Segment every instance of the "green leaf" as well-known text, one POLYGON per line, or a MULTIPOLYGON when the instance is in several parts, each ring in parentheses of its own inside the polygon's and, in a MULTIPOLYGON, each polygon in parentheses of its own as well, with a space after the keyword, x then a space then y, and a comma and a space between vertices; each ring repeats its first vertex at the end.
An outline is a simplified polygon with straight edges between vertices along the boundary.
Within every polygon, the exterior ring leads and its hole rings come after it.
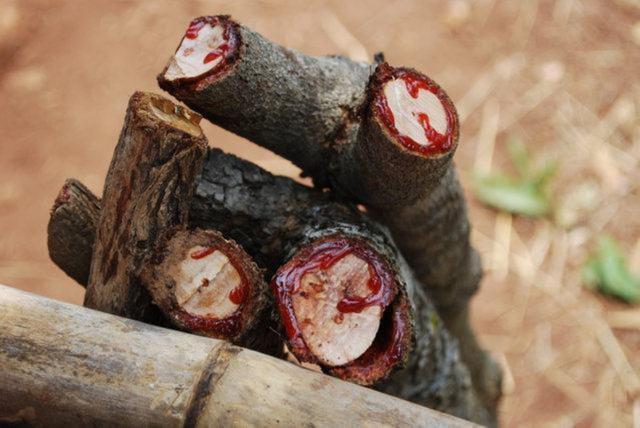
POLYGON ((620 248, 614 239, 608 236, 601 236, 598 241, 598 246, 595 253, 586 263, 583 267, 582 272, 583 281, 589 286, 599 291, 604 294, 609 295, 630 303, 635 303, 640 302, 640 277, 635 276, 629 271, 626 260, 620 248))
POLYGON ((507 150, 517 172, 517 177, 509 177, 501 173, 486 175, 476 175, 474 179, 474 188, 477 198, 487 205, 506 212, 532 217, 541 217, 547 215, 551 210, 551 203, 548 190, 548 185, 556 170, 556 162, 550 162, 537 169, 532 168, 530 157, 524 144, 517 140, 512 139, 507 142, 507 150))
POLYGON ((550 203, 547 197, 540 189, 532 183, 527 181, 515 182, 502 176, 496 175, 491 176, 477 177, 475 181, 475 193, 479 200, 488 205, 503 211, 533 217, 540 217, 549 213, 550 209, 550 203))
POLYGON ((593 258, 589 258, 582 267, 581 272, 582 279, 586 286, 592 290, 596 290, 601 277, 598 261, 593 258))

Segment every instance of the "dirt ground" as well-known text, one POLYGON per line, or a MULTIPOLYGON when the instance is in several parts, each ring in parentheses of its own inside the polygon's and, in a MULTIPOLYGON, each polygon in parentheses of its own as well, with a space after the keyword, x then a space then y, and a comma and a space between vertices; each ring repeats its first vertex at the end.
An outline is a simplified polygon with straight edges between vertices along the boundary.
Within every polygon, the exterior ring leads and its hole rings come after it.
MULTIPOLYGON (((539 159, 559 161, 559 172, 554 181, 554 215, 546 220, 529 220, 498 213, 480 205, 469 192, 474 242, 483 256, 487 275, 473 305, 474 322, 483 342, 507 369, 500 417, 504 426, 632 426, 640 426, 640 309, 605 300, 584 289, 578 271, 599 233, 608 232, 620 240, 636 271, 640 271, 640 8, 638 0, 410 1, 345 2, 341 1, 145 1, 0 1, 0 282, 58 299, 81 303, 83 290, 48 261, 46 246, 46 226, 50 207, 65 177, 77 177, 99 194, 129 99, 135 89, 159 91, 154 78, 175 48, 190 19, 198 15, 226 13, 281 44, 312 54, 340 53, 363 60, 382 50, 391 64, 416 67, 442 84, 457 103, 463 124, 461 144, 456 159, 466 189, 474 171, 508 167, 503 143, 510 137, 520 138, 539 159)), ((211 144, 245 157, 275 172, 296 176, 295 167, 242 139, 206 123, 205 130, 211 144)))

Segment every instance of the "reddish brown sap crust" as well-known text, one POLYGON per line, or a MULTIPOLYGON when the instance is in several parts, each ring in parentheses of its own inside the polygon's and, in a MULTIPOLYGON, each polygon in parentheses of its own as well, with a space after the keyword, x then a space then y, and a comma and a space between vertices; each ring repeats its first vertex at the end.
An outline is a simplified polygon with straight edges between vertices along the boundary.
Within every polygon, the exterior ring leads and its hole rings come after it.
POLYGON ((347 254, 353 254, 369 263, 369 287, 372 293, 366 297, 354 298, 345 297, 338 305, 340 312, 359 312, 372 305, 380 305, 384 312, 380 328, 372 345, 364 354, 344 366, 332 368, 330 371, 365 380, 369 371, 374 376, 379 372, 388 370, 402 360, 411 341, 409 321, 409 309, 403 294, 399 297, 397 286, 387 263, 366 244, 358 240, 333 236, 314 242, 301 250, 286 264, 279 269, 270 285, 275 296, 277 305, 292 352, 302 361, 314 363, 318 362, 305 343, 293 309, 292 297, 298 288, 302 277, 307 273, 319 269, 326 270, 347 254))
POLYGON ((236 287, 231 291, 229 295, 229 300, 230 298, 231 302, 237 305, 241 305, 246 299, 248 292, 246 285, 245 285, 241 283, 241 284, 236 287))
POLYGON ((191 258, 196 260, 204 258, 213 253, 216 249, 213 247, 209 247, 201 250, 196 251, 190 254, 191 258))
POLYGON ((453 103, 439 85, 427 77, 409 69, 398 68, 389 73, 381 80, 379 89, 373 101, 374 109, 385 125, 407 149, 420 153, 426 156, 447 153, 452 149, 458 134, 458 118, 453 103), (426 138, 431 144, 427 146, 420 145, 410 137, 400 134, 396 127, 393 113, 389 107, 383 90, 384 84, 393 79, 403 79, 408 92, 414 99, 418 97, 419 90, 424 89, 434 94, 441 102, 445 111, 447 120, 447 130, 445 134, 441 134, 430 125, 428 114, 422 113, 417 115, 417 119, 422 126, 426 138))

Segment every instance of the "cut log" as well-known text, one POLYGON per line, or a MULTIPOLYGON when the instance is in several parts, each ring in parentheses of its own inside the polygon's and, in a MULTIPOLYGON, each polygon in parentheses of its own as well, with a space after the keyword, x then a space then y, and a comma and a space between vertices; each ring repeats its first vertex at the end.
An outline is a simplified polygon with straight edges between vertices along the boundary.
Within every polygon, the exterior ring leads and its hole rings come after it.
POLYGON ((147 293, 140 283, 139 275, 145 259, 170 227, 185 224, 196 175, 200 169, 206 153, 207 141, 198 124, 200 117, 189 110, 176 105, 164 98, 153 94, 138 92, 131 97, 122 131, 105 181, 100 218, 98 222, 90 273, 84 304, 88 307, 139 320, 150 320, 159 318, 147 293))
POLYGON ((445 427, 473 426, 464 421, 402 400, 300 368, 286 362, 216 340, 185 334, 47 299, 0 285, 0 398, 0 425, 5 426, 222 426, 233 425, 267 427, 272 426, 338 426, 348 424, 358 426, 380 425, 405 427, 422 426, 445 427))
POLYGON ((257 259, 262 259, 270 274, 276 273, 271 284, 283 331, 289 349, 298 360, 317 364, 326 372, 347 380, 367 385, 377 383, 406 362, 411 348, 413 329, 406 287, 412 287, 401 274, 395 248, 382 229, 353 207, 333 202, 327 194, 317 192, 283 177, 276 177, 248 162, 216 150, 210 150, 192 204, 190 223, 202 227, 215 227, 237 240, 257 259))
MULTIPOLYGON (((381 229, 356 210, 331 201, 327 194, 309 189, 285 177, 277 177, 248 162, 214 149, 210 149, 191 204, 190 223, 191 227, 216 228, 226 236, 233 236, 254 258, 262 260, 271 274, 284 265, 281 272, 301 259, 305 260, 305 251, 314 251, 321 242, 334 242, 334 236, 338 235, 352 245, 363 242, 392 268, 382 268, 382 276, 391 274, 396 284, 406 284, 420 293, 420 288, 410 270, 381 229)), ((427 406, 485 424, 492 422, 474 394, 467 369, 460 361, 456 341, 449 337, 432 305, 422 293, 415 331, 419 339, 406 367, 378 386, 427 406)), ((376 258, 366 255, 358 255, 359 250, 349 252, 328 266, 322 277, 337 286, 337 294, 346 288, 332 280, 331 269, 344 269, 351 272, 348 276, 362 284, 370 273, 369 267, 373 265, 375 271, 376 258), (364 275, 358 272, 365 264, 367 268, 364 275), (351 254, 348 264, 343 260, 351 254)), ((398 331, 390 314, 404 315, 408 300, 395 298, 380 321, 377 336, 383 340, 376 342, 391 345, 395 342, 386 340, 389 331, 398 331)), ((324 370, 340 376, 350 375, 359 372, 341 373, 347 366, 325 366, 324 370)), ((305 282, 312 288, 316 282, 306 277, 305 282)), ((385 351, 384 355, 394 355, 385 351)), ((292 335, 294 344, 296 336, 292 335)))
POLYGON ((365 204, 370 213, 388 226, 399 247, 433 298, 447 325, 461 343, 462 356, 472 369, 474 384, 489 405, 495 408, 500 395, 501 376, 497 365, 480 347, 468 324, 468 300, 477 290, 482 274, 478 256, 469 241, 469 227, 464 198, 451 161, 458 143, 459 125, 455 107, 442 88, 426 76, 412 69, 392 67, 385 63, 374 66, 340 57, 312 57, 278 45, 226 17, 203 17, 195 20, 167 66, 158 77, 159 85, 211 121, 290 160, 313 178, 317 187, 331 187, 340 194, 365 204), (224 60, 216 60, 204 67, 199 56, 187 54, 194 43, 202 49, 208 43, 218 46, 217 34, 226 34, 224 60), (189 63, 191 72, 174 73, 176 63, 189 63), (192 38, 194 26, 201 29, 196 38, 192 38))
POLYGON ((356 198, 375 211, 391 211, 413 203, 431 192, 449 163, 458 144, 459 127, 456 109, 443 89, 428 77, 412 69, 391 67, 386 62, 377 66, 366 88, 366 100, 360 107, 359 129, 335 156, 329 172, 334 187, 341 192, 356 198))
POLYGON ((140 275, 142 282, 149 291, 154 302, 172 323, 184 330, 205 336, 241 343, 241 339, 249 332, 255 332, 256 324, 260 322, 266 305, 267 297, 267 288, 261 272, 248 254, 234 242, 226 239, 218 232, 211 230, 196 230, 190 231, 178 229, 173 233, 167 234, 166 241, 161 242, 145 264, 140 275))
POLYGON ((365 385, 378 383, 407 362, 413 343, 413 322, 410 305, 405 290, 406 284, 386 249, 366 236, 372 232, 336 228, 315 231, 318 237, 292 251, 290 259, 278 271, 271 284, 289 349, 299 361, 318 364, 324 371, 340 378, 365 385))
POLYGON ((318 181, 325 172, 325 162, 337 137, 347 131, 345 127, 356 116, 356 108, 364 99, 364 92, 371 70, 370 64, 355 62, 339 56, 311 57, 275 44, 226 16, 195 18, 164 70, 158 76, 159 85, 178 99, 198 111, 214 123, 251 140, 291 160, 318 181), (217 55, 215 60, 204 63, 209 49, 217 55))

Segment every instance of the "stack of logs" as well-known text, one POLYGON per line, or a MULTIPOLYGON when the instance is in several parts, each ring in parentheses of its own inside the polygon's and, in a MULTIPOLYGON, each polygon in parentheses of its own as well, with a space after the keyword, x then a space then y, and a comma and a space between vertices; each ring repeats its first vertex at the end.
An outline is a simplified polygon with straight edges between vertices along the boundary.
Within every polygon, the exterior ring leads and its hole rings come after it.
POLYGON ((449 96, 433 81, 414 69, 392 67, 378 54, 373 65, 337 56, 313 57, 279 46, 225 16, 195 18, 158 80, 160 86, 194 111, 154 94, 138 92, 132 96, 100 199, 72 178, 64 184, 53 206, 48 232, 48 249, 53 262, 86 288, 85 306, 126 317, 225 340, 269 354, 314 365, 326 373, 483 424, 494 425, 500 390, 500 370, 478 345, 468 323, 468 300, 476 292, 482 273, 478 255, 470 245, 465 203, 452 161, 459 134, 457 114, 449 96), (292 161, 313 179, 314 189, 272 174, 247 161, 209 147, 199 124, 201 116, 292 161))

